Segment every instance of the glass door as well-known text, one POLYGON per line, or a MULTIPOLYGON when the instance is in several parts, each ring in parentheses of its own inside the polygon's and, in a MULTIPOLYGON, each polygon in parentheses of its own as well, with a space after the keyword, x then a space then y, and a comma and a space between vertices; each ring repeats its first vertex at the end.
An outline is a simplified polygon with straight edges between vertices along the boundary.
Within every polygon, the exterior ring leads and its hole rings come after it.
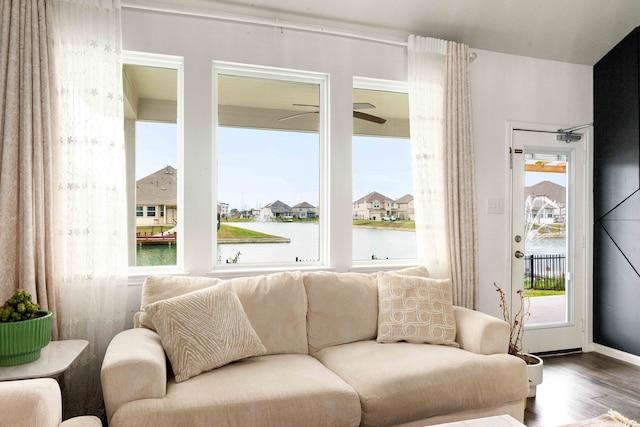
POLYGON ((529 315, 525 320, 524 351, 537 352, 582 348, 583 297, 585 285, 584 264, 585 251, 583 247, 584 237, 584 140, 566 142, 557 140, 555 133, 521 130, 514 130, 512 137, 512 219, 511 272, 512 310, 519 307, 518 291, 523 291, 529 302, 529 315))

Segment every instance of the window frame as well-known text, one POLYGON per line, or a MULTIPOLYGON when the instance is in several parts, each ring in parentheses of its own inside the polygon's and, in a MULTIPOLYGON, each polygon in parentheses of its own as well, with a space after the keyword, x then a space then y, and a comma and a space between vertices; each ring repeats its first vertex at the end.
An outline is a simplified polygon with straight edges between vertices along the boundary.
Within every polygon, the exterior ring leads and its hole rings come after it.
MULTIPOLYGON (((408 94, 409 90, 408 81, 402 81, 381 79, 357 76, 354 76, 352 90, 357 89, 403 93, 408 94)), ((387 259, 361 260, 354 260, 352 255, 350 262, 352 271, 371 271, 382 270, 397 267, 403 267, 419 265, 419 261, 416 253, 416 258, 402 258, 386 260, 387 259)), ((353 158, 352 160, 351 172, 353 173, 353 158)), ((351 236, 353 236, 353 226, 351 228, 351 236)), ((352 213, 349 217, 355 217, 352 213)), ((352 131, 352 138, 355 136, 352 131)), ((353 146, 353 138, 352 140, 352 148, 353 146)), ((353 182, 351 184, 353 188, 353 182)), ((353 243, 353 237, 351 238, 353 243)))
MULTIPOLYGON (((214 60, 212 64, 212 140, 211 144, 212 157, 211 162, 212 170, 218 170, 218 130, 219 126, 218 111, 218 76, 222 74, 243 77, 315 84, 319 85, 319 119, 318 128, 319 150, 318 154, 319 160, 319 184, 318 204, 320 208, 318 248, 318 261, 233 264, 217 263, 213 260, 218 258, 217 247, 217 235, 213 232, 212 247, 212 273, 221 273, 237 271, 264 271, 290 269, 298 270, 323 268, 330 267, 329 228, 330 197, 328 193, 329 185, 329 92, 330 86, 329 75, 324 73, 283 68, 214 60)), ((216 212, 219 201, 217 173, 212 173, 212 212, 216 212)))
MULTIPOLYGON (((126 64, 177 70, 176 104, 177 162, 176 168, 181 177, 177 184, 177 210, 184 219, 185 206, 184 199, 184 85, 184 57, 173 55, 159 54, 128 50, 122 50, 122 67, 126 64)), ((177 237, 176 246, 177 256, 176 265, 140 266, 128 265, 128 272, 131 283, 137 283, 139 278, 152 274, 177 274, 184 273, 184 225, 182 220, 177 222, 177 237)), ((136 205, 135 198, 136 181, 135 176, 135 146, 126 145, 127 160, 127 188, 130 193, 129 203, 136 205)), ((129 257, 135 259, 136 244, 135 237, 135 216, 133 216, 128 227, 127 234, 132 240, 129 244, 129 250, 134 252, 129 257)))

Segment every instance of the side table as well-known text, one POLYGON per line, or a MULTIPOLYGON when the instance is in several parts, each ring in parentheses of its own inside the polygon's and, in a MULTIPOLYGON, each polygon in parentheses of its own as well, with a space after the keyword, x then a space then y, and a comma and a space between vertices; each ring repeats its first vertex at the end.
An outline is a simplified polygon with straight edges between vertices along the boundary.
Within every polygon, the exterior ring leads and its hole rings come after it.
POLYGON ((88 341, 84 340, 62 340, 58 341, 51 341, 47 346, 42 349, 40 358, 32 362, 24 364, 12 366, 0 367, 0 381, 18 380, 34 378, 50 377, 54 377, 68 369, 71 364, 85 349, 88 345, 88 341))

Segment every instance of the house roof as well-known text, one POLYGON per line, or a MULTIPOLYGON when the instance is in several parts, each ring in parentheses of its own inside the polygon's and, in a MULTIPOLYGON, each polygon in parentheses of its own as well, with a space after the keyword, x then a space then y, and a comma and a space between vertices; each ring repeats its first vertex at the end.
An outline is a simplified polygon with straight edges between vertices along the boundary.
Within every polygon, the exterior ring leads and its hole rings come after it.
POLYGON ((565 206, 566 200, 566 188, 563 186, 550 181, 543 181, 539 183, 529 187, 525 187, 524 195, 525 199, 529 196, 546 196, 550 200, 554 202, 560 206, 565 206))
POLYGON ((297 209, 295 208, 302 209, 314 208, 316 207, 307 202, 302 202, 293 206, 293 209, 297 209))
POLYGON ((147 176, 136 181, 136 205, 177 205, 177 190, 178 170, 170 166, 167 166, 147 176))
POLYGON ((355 201, 352 203, 366 203, 376 201, 376 200, 380 202, 386 203, 387 202, 393 203, 395 201, 394 200, 377 192, 374 191, 355 201))
POLYGON ((274 202, 270 203, 265 206, 265 208, 269 208, 273 213, 287 213, 292 212, 292 208, 284 203, 278 200, 274 202))
POLYGON ((399 204, 402 203, 402 204, 411 202, 414 198, 411 194, 407 194, 403 196, 395 201, 395 202, 399 204))

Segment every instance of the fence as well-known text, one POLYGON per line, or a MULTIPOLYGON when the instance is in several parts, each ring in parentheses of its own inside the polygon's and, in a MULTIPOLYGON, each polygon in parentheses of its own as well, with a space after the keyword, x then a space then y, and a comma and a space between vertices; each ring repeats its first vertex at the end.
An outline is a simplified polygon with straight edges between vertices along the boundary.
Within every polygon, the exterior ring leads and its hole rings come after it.
POLYGON ((561 254, 546 254, 542 255, 525 255, 525 281, 524 285, 525 289, 544 290, 552 290, 565 291, 565 255, 561 254))

